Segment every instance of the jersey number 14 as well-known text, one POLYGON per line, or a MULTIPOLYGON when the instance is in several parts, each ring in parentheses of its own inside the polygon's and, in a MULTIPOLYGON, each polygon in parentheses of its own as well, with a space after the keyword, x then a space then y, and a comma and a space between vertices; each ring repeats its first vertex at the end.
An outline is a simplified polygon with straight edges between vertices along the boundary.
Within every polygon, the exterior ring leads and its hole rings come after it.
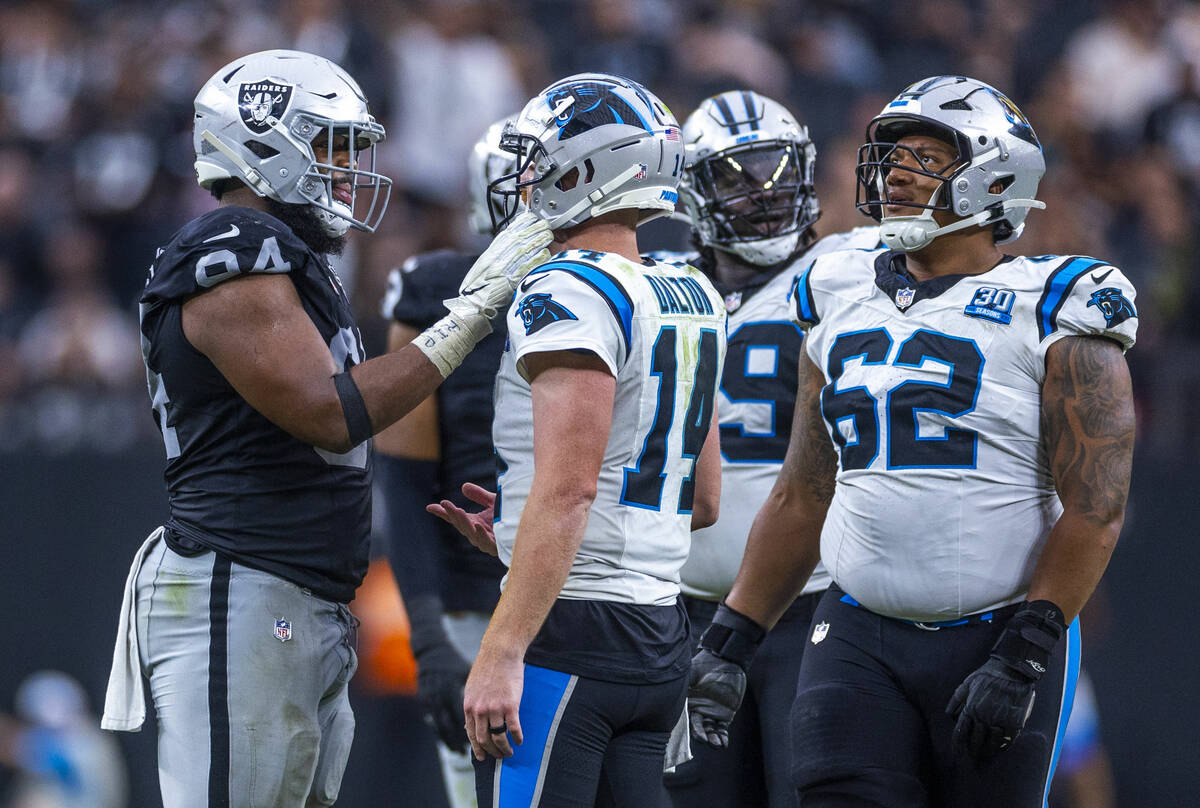
MULTIPOLYGON (((678 365, 677 350, 677 327, 665 326, 660 330, 652 351, 651 375, 659 377, 657 404, 654 420, 644 442, 642 450, 634 466, 625 468, 621 504, 653 510, 660 510, 669 457, 668 440, 672 432, 676 402, 678 365)), ((701 329, 691 393, 682 428, 682 459, 690 461, 687 477, 682 481, 676 512, 689 514, 693 508, 695 464, 708 433, 712 419, 718 371, 718 336, 714 329, 701 329)), ((691 353, 688 346, 680 346, 685 356, 691 353)))

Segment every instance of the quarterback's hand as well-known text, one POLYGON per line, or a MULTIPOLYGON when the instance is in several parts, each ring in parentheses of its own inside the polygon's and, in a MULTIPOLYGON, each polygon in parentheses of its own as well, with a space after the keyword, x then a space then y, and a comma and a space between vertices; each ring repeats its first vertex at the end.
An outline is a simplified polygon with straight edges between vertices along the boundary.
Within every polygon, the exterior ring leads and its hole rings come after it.
POLYGON ((491 556, 498 556, 494 535, 494 508, 496 494, 472 483, 463 483, 462 490, 464 496, 476 503, 484 506, 484 510, 473 513, 468 513, 449 500, 445 500, 425 506, 428 512, 446 521, 468 539, 473 546, 491 556))
POLYGON ((978 759, 990 757, 1007 748, 1014 742, 1031 714, 1036 697, 1036 684, 1046 670, 1050 656, 1066 628, 1061 610, 1047 600, 1025 604, 1012 616, 985 663, 969 675, 955 691, 946 709, 947 714, 957 717, 953 738, 955 746, 978 759))
POLYGON ((690 731, 693 738, 719 748, 727 747, 730 725, 743 698, 747 682, 746 672, 736 663, 721 658, 703 648, 692 658, 687 702, 690 731))
POLYGON ((448 641, 426 647, 416 657, 418 668, 418 699, 425 713, 426 719, 435 729, 443 744, 455 752, 462 753, 468 749, 468 740, 461 722, 464 687, 470 668, 468 663, 448 641))
POLYGON ((452 313, 467 320, 482 318, 489 320, 510 304, 516 285, 528 271, 550 259, 550 253, 547 248, 553 239, 553 234, 546 222, 529 211, 523 211, 514 218, 475 262, 460 285, 459 296, 443 302, 452 313))
POLYGON ((487 754, 497 758, 511 757, 513 753, 512 744, 520 745, 524 740, 518 712, 523 688, 524 665, 520 655, 494 651, 487 643, 486 639, 472 668, 464 691, 463 706, 466 732, 476 759, 483 761, 487 754))

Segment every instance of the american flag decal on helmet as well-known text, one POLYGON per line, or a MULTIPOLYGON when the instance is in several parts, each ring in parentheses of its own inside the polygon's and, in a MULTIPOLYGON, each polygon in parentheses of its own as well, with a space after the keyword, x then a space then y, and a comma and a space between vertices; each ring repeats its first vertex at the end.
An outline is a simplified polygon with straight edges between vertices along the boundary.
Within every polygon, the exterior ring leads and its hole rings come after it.
POLYGON ((680 132, 677 128, 669 127, 665 131, 665 138, 670 141, 680 141, 680 132))

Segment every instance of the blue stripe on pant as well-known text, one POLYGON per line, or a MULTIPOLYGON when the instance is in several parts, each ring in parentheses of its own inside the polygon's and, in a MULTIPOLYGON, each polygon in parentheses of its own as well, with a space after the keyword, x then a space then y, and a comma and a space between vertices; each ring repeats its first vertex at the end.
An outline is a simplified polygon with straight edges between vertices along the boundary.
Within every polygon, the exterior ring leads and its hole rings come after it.
POLYGON ((497 762, 496 769, 493 802, 494 808, 526 808, 537 803, 558 724, 577 678, 568 674, 527 664, 525 668, 522 696, 519 712, 524 739, 522 744, 514 747, 513 757, 497 762))
POLYGON ((1081 637, 1078 617, 1069 626, 1065 639, 1067 655, 1065 677, 1059 720, 1052 757, 1044 788, 1043 806, 1048 805, 1048 798, 1056 767, 1060 757, 1072 708, 1080 671, 1081 637))

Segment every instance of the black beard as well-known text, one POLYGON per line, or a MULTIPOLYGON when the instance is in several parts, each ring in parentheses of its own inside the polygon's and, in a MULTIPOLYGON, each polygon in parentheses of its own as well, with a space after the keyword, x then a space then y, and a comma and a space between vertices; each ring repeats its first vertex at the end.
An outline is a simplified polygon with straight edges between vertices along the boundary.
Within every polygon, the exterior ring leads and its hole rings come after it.
POLYGON ((272 199, 266 198, 269 213, 289 227, 298 238, 317 254, 340 256, 346 247, 346 236, 329 236, 317 215, 317 209, 309 204, 285 204, 272 199))

